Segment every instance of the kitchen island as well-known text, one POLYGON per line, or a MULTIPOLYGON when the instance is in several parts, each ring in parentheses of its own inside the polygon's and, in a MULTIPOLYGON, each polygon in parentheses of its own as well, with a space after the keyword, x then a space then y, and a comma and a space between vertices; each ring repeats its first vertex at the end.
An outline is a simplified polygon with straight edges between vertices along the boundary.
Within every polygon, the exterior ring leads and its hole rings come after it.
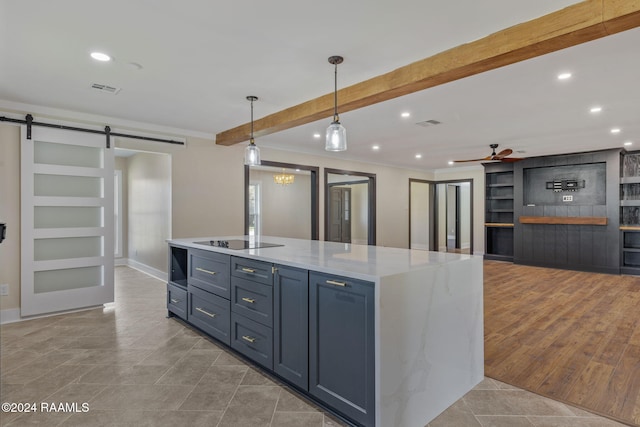
POLYGON ((479 383, 484 378, 483 343, 483 257, 475 256, 274 237, 225 236, 170 240, 168 294, 167 305, 170 315, 175 315, 234 349, 356 425, 383 427, 422 427, 479 383))

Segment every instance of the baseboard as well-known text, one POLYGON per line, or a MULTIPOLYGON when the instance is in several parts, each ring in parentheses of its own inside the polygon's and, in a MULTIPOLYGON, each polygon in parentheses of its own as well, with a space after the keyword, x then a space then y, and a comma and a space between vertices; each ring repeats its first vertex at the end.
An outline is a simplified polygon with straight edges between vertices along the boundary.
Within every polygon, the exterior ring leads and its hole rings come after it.
POLYGON ((16 308, 12 309, 8 309, 0 310, 0 324, 4 324, 16 322, 22 320, 20 316, 20 310, 19 308, 16 308))
POLYGON ((427 244, 419 244, 413 243, 411 249, 418 250, 428 251, 429 249, 427 244))
POLYGON ((127 259, 126 264, 118 264, 121 265, 126 265, 149 275, 155 278, 166 282, 168 279, 167 273, 155 268, 131 259, 127 259))

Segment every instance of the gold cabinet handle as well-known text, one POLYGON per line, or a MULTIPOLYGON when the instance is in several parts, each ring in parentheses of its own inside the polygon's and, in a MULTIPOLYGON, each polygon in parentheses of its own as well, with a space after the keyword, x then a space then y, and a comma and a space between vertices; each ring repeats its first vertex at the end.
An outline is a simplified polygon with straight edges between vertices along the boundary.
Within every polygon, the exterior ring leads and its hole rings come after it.
POLYGON ((243 297, 242 300, 244 301, 252 304, 255 303, 256 300, 255 299, 243 297))
POLYGON ((242 339, 251 343, 254 343, 256 339, 252 337, 248 336, 244 335, 246 336, 242 336, 242 339))
POLYGON ((196 270, 202 272, 213 275, 217 274, 216 273, 216 272, 204 269, 205 268, 196 267, 196 270))
POLYGON ((199 307, 196 307, 196 310, 212 318, 213 318, 217 315, 215 313, 211 313, 199 307))
POLYGON ((242 270, 244 272, 251 273, 255 273, 255 270, 250 268, 247 268, 243 267, 242 270))
POLYGON ((172 297, 170 301, 172 301, 170 302, 176 304, 180 302, 181 301, 173 298, 172 297))
POLYGON ((344 282, 342 282, 331 280, 326 280, 326 283, 329 284, 342 287, 346 287, 348 285, 344 282))

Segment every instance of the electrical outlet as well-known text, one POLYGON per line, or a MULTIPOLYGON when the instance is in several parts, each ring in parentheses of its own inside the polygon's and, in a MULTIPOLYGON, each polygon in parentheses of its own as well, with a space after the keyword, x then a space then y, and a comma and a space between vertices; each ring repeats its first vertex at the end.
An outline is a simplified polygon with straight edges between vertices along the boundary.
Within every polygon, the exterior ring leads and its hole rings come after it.
POLYGON ((573 201, 573 196, 571 195, 563 195, 562 197, 562 201, 565 202, 569 202, 573 201))
POLYGON ((8 296, 9 294, 9 285, 7 284, 1 284, 0 287, 0 296, 8 296))

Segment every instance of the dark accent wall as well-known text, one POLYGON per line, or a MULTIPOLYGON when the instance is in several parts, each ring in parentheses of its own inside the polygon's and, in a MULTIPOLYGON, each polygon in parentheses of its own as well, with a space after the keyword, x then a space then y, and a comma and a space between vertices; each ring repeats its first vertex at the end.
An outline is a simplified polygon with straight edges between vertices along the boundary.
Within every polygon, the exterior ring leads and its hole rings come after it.
POLYGON ((514 164, 514 263, 586 271, 593 271, 619 274, 620 268, 619 198, 620 149, 613 149, 588 153, 530 158, 514 164), (607 217, 607 226, 578 225, 523 224, 519 222, 519 216, 600 217, 607 217), (585 180, 585 187, 574 191, 556 193, 542 185, 543 177, 560 178, 579 178, 585 180), (562 195, 573 195, 573 201, 562 202, 562 195), (542 194, 526 194, 526 191, 538 191, 542 194), (531 176, 535 177, 537 183, 531 182, 531 176), (602 171, 602 164, 606 164, 606 169, 602 171), (524 203, 536 202, 533 206, 524 203), (530 178, 525 184, 525 176, 530 178), (595 179, 601 182, 590 182, 595 179))

